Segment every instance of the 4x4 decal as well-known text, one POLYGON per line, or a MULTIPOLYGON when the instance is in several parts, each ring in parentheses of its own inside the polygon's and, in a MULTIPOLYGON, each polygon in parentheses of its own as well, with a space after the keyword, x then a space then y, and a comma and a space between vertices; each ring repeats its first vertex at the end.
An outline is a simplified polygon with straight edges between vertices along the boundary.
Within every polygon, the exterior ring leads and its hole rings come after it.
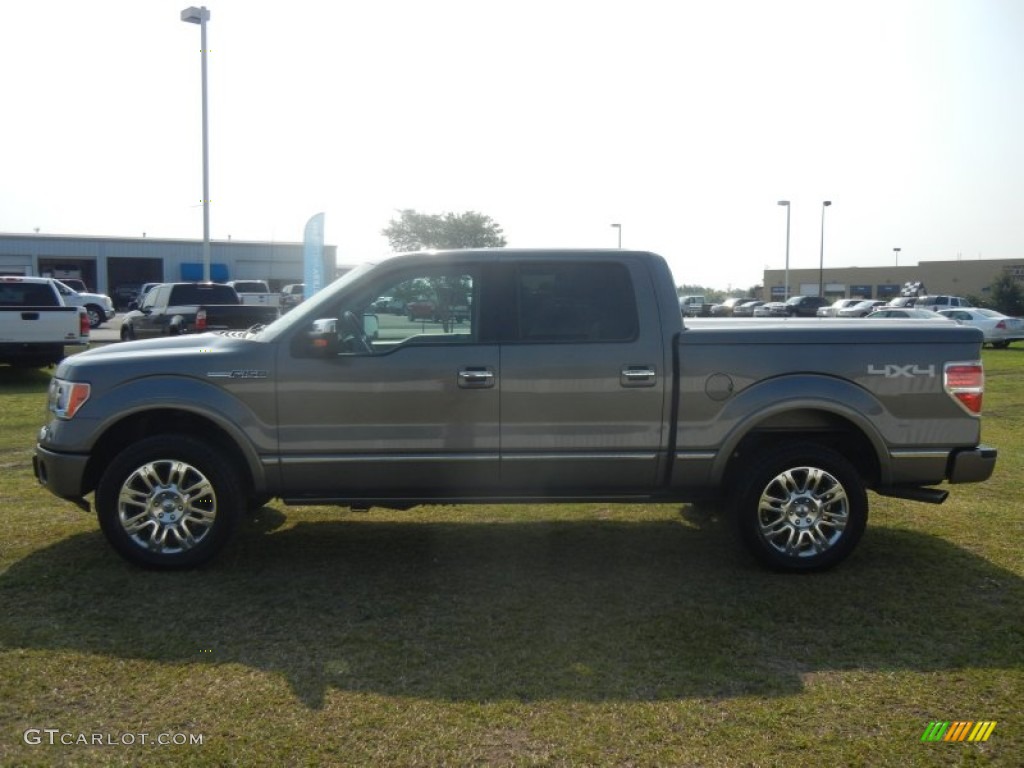
POLYGON ((936 376, 936 368, 934 365, 922 366, 914 364, 908 365, 888 364, 881 366, 870 364, 867 370, 868 375, 879 375, 889 378, 913 378, 917 376, 925 376, 933 378, 936 376))

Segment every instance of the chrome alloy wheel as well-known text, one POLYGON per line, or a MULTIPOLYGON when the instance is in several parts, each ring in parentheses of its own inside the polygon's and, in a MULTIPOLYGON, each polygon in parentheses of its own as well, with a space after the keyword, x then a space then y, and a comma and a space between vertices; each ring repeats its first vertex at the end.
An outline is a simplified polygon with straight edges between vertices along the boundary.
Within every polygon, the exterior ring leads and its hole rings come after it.
POLYGON ((830 549, 841 539, 849 521, 850 503, 845 489, 836 477, 823 469, 805 466, 790 468, 775 476, 762 491, 758 504, 758 533, 768 545, 784 556, 801 558, 819 555, 830 549))
POLYGON ((193 548, 210 533, 217 515, 217 498, 211 481, 196 468, 181 460, 153 460, 135 469, 123 482, 118 496, 117 509, 120 525, 131 541, 141 548, 160 554, 176 554, 193 548))

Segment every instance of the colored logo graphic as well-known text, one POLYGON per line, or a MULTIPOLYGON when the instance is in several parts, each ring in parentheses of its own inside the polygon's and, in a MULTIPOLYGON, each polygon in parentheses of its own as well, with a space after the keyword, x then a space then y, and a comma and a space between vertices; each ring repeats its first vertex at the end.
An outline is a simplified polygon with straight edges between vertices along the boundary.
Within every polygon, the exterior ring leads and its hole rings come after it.
POLYGON ((988 740, 996 725, 996 721, 956 721, 952 722, 946 721, 931 721, 920 739, 924 742, 937 742, 941 741, 952 742, 983 742, 988 740))

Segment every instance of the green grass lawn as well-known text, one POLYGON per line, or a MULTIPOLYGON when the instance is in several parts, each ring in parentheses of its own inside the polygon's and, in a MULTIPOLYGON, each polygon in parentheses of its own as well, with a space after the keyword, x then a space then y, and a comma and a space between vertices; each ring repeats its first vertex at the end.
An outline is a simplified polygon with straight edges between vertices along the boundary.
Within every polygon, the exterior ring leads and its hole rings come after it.
POLYGON ((988 377, 984 439, 1001 450, 996 475, 985 485, 957 487, 941 507, 873 497, 869 528, 856 554, 831 573, 795 576, 762 572, 743 554, 717 510, 684 506, 559 506, 425 507, 406 512, 284 507, 276 501, 243 525, 235 541, 208 568, 186 573, 149 573, 124 564, 104 542, 93 517, 37 488, 30 469, 31 448, 44 416, 46 373, 0 370, 0 765, 295 766, 348 765, 1019 766, 1024 762, 1024 502, 1021 498, 1024 349, 984 352, 988 377), (985 743, 921 743, 922 733, 933 720, 998 721, 985 743), (157 745, 152 741, 200 737, 203 744, 157 745), (38 729, 40 745, 25 743, 28 729, 38 729))

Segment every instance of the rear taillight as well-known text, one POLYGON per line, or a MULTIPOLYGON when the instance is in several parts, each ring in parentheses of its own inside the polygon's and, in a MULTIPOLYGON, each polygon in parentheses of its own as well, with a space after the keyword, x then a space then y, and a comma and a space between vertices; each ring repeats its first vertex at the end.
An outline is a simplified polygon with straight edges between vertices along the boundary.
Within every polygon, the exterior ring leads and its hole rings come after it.
POLYGON ((981 361, 946 363, 944 367, 944 390, 971 414, 981 414, 984 386, 984 369, 981 361))
POLYGON ((1005 321, 1002 320, 997 323, 995 327, 998 329, 1002 330, 1006 330, 1007 326, 1005 322, 1005 321))
POLYGON ((89 317, 87 312, 81 312, 79 315, 80 326, 79 337, 89 337, 90 331, 90 326, 89 317))
POLYGON ((195 326, 195 332, 203 332, 206 330, 207 322, 207 315, 205 309, 201 309, 196 313, 195 326))

